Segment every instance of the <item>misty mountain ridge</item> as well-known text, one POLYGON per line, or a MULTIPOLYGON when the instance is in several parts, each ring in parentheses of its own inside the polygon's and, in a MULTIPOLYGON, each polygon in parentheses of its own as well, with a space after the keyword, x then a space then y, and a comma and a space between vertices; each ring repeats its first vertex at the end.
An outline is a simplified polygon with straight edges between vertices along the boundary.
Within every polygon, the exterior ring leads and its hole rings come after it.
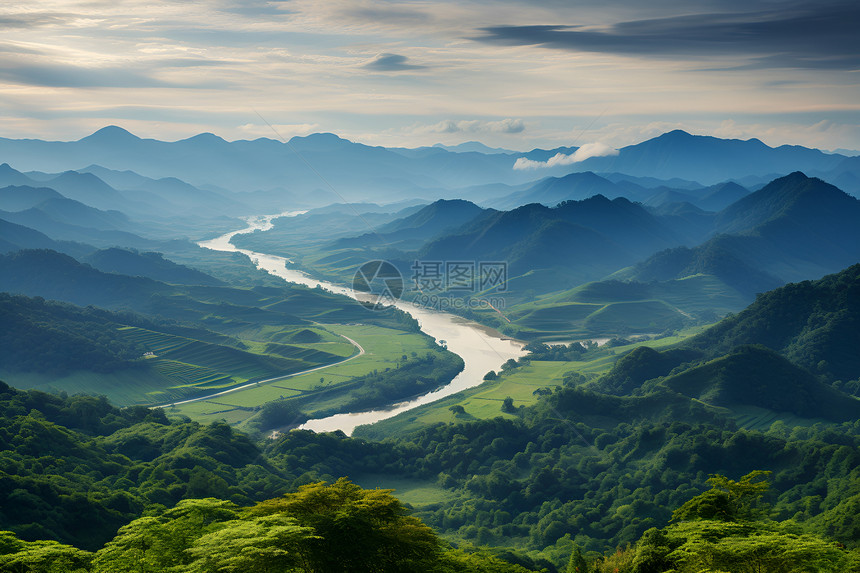
POLYGON ((210 133, 172 142, 143 139, 112 125, 76 142, 0 139, 0 155, 18 166, 65 171, 95 164, 117 171, 130 170, 153 179, 176 177, 202 189, 213 185, 229 188, 232 192, 281 189, 298 197, 326 187, 320 175, 349 200, 377 200, 393 192, 406 196, 432 198, 429 192, 494 183, 517 185, 548 176, 561 176, 572 172, 623 173, 616 181, 648 187, 650 178, 668 180, 689 189, 692 181, 707 185, 752 176, 759 177, 798 170, 828 178, 839 176, 851 184, 860 172, 846 157, 797 146, 769 147, 758 140, 727 140, 675 131, 620 149, 617 156, 593 157, 570 165, 538 170, 513 170, 513 164, 520 157, 542 162, 557 154, 575 153, 576 147, 509 153, 486 153, 478 150, 452 151, 439 147, 412 149, 375 147, 352 142, 331 133, 292 137, 288 143, 265 138, 229 142, 210 133))
POLYGON ((698 273, 715 274, 749 295, 771 289, 781 283, 817 277, 844 268, 860 259, 860 201, 821 180, 797 172, 776 180, 727 207, 715 216, 712 231, 719 234, 694 248, 683 247, 657 253, 631 270, 618 273, 619 277, 637 280, 670 280, 698 273))
POLYGON ((67 241, 57 241, 38 231, 0 218, 0 255, 26 249, 49 249, 75 257, 85 256, 95 250, 96 248, 85 244, 67 241))
POLYGON ((429 239, 447 232, 452 232, 487 211, 471 202, 464 200, 446 200, 442 199, 421 208, 412 214, 377 227, 374 232, 364 234, 359 237, 339 239, 332 244, 332 248, 358 247, 362 246, 377 247, 387 246, 403 250, 414 250, 419 248, 429 239))
POLYGON ((161 253, 153 252, 140 252, 130 249, 112 248, 99 250, 81 258, 81 262, 86 263, 101 271, 122 275, 144 277, 170 284, 203 285, 223 285, 223 282, 205 273, 174 262, 164 258, 161 253))

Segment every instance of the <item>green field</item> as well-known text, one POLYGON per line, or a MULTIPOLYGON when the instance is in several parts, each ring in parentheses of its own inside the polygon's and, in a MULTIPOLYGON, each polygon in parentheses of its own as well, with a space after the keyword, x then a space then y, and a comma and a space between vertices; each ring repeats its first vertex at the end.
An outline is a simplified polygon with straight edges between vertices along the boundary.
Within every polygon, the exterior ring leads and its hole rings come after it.
MULTIPOLYGON (((123 336, 142 345, 155 355, 146 360, 150 369, 171 383, 160 389, 148 391, 144 400, 138 402, 163 402, 183 399, 201 392, 221 390, 253 381, 271 378, 294 372, 303 371, 323 364, 336 362, 344 358, 343 344, 352 345, 345 341, 335 344, 321 334, 325 332, 319 329, 301 329, 301 331, 316 334, 314 338, 323 341, 317 344, 290 345, 262 340, 238 339, 227 339, 236 346, 229 346, 136 327, 127 326, 119 328, 123 336), (337 351, 332 353, 313 346, 329 348, 337 351)), ((265 333, 270 337, 280 335, 287 338, 297 331, 294 327, 290 330, 272 331, 265 333)))
MULTIPOLYGON (((715 276, 698 274, 676 280, 651 283, 620 283, 616 281, 587 283, 568 290, 530 297, 524 296, 522 291, 508 294, 508 304, 504 314, 512 322, 498 325, 506 333, 525 340, 550 341, 594 337, 610 337, 637 334, 655 334, 687 327, 695 323, 713 322, 720 316, 743 309, 750 302, 715 276)), ((495 324, 496 317, 488 311, 477 310, 477 317, 495 324)))
POLYGON ((214 392, 258 380, 263 380, 342 361, 357 351, 347 340, 320 327, 298 328, 294 325, 283 327, 269 325, 246 328, 242 335, 254 338, 234 338, 203 330, 190 329, 187 336, 137 327, 117 325, 117 330, 122 337, 142 348, 146 354, 129 368, 108 373, 81 371, 58 377, 32 373, 6 373, 5 379, 20 388, 37 388, 47 391, 64 391, 70 394, 84 393, 106 395, 115 405, 150 405, 185 399, 206 392, 214 392), (201 340, 191 336, 209 339, 201 340))
POLYGON ((581 361, 533 361, 501 375, 497 380, 487 381, 476 387, 450 396, 431 404, 425 405, 372 425, 359 427, 356 436, 379 439, 411 432, 430 424, 494 418, 499 416, 512 418, 516 415, 502 412, 501 407, 505 397, 511 397, 515 407, 532 405, 539 399, 533 392, 539 388, 561 386, 566 373, 576 373, 592 379, 610 370, 613 364, 623 355, 637 347, 643 345, 658 349, 673 345, 704 330, 708 326, 697 326, 684 330, 675 336, 639 341, 626 345, 592 351, 581 361), (460 404, 465 410, 465 414, 454 414, 449 408, 460 404))
POLYGON ((268 402, 299 397, 303 397, 303 407, 309 414, 334 408, 349 401, 349 393, 341 390, 354 378, 378 370, 396 367, 404 355, 410 356, 413 352, 423 354, 429 351, 442 351, 425 335, 371 325, 354 324, 350 325, 326 325, 327 330, 350 337, 364 348, 365 354, 348 361, 311 372, 269 382, 207 400, 178 405, 167 409, 170 415, 182 415, 202 421, 224 420, 232 425, 240 425, 254 415, 256 407, 268 402), (307 400, 310 396, 312 400, 309 407, 307 400))

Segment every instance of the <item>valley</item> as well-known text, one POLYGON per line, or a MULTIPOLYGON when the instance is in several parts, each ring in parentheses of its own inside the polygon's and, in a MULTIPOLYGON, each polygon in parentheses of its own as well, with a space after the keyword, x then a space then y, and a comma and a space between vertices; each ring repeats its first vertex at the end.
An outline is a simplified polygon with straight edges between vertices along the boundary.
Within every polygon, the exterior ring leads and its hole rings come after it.
MULTIPOLYGON (((650 548, 692 539, 712 523, 689 507, 751 479, 761 486, 759 521, 736 521, 791 547, 801 531, 815 559, 823 555, 840 571, 857 553, 856 519, 860 364, 856 361, 860 200, 834 185, 797 171, 771 177, 751 175, 747 159, 733 164, 734 178, 691 180, 689 171, 608 173, 644 148, 590 161, 605 170, 494 184, 501 165, 552 154, 494 154, 472 176, 475 188, 428 192, 419 183, 449 151, 354 149, 345 139, 322 137, 296 142, 329 154, 354 150, 363 162, 395 160, 415 183, 415 194, 330 203, 331 197, 210 189, 199 167, 191 183, 154 171, 138 174, 113 164, 60 173, 0 169, 10 186, 0 190, 0 345, 1 413, 0 499, 15 512, 0 516, 17 557, 44 541, 88 571, 112 560, 124 538, 143 526, 186 529, 189 556, 212 535, 252 530, 260 540, 274 530, 253 511, 319 527, 320 512, 301 513, 302 495, 340 495, 361 505, 366 496, 394 508, 427 535, 432 563, 451 563, 454 571, 565 571, 576 558, 601 571, 627 558, 646 559, 650 548), (206 533, 182 521, 183 511, 211 513, 218 526, 206 533), (157 206, 163 198, 196 208, 180 221, 157 206), (72 517, 82 512, 100 517, 76 530, 72 517), (829 554, 836 539, 846 547, 829 554)), ((167 148, 107 130, 80 148, 125 140, 162 158, 167 148)), ((711 149, 716 142, 671 132, 639 146, 661 149, 674 142, 711 149)), ((187 154, 206 153, 219 142, 206 138, 180 143, 187 154)), ((803 153, 823 174, 841 159, 803 153)), ((749 150, 748 142, 719 141, 719 146, 749 150)), ((773 166, 782 161, 778 147, 765 152, 773 166)), ((351 187, 355 193, 368 189, 370 178, 351 187)), ((477 158, 448 157, 452 164, 477 158)))

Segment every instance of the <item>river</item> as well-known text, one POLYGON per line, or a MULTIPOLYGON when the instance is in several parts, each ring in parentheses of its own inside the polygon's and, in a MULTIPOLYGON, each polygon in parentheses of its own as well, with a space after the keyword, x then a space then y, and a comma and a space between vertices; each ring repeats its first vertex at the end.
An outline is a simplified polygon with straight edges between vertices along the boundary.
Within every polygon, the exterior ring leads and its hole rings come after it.
MULTIPOLYGON (((357 426, 374 423, 469 388, 479 385, 488 371, 498 370, 505 361, 512 358, 516 359, 524 354, 521 343, 506 338, 501 334, 482 325, 451 314, 417 306, 410 302, 401 300, 396 303, 396 307, 412 315, 418 322, 423 332, 434 338, 438 342, 445 341, 447 348, 461 357, 465 364, 464 370, 445 386, 410 401, 394 404, 385 409, 340 414, 308 421, 300 428, 323 432, 341 430, 349 436, 357 426)), ((351 288, 316 279, 303 272, 286 266, 291 262, 287 258, 238 248, 229 241, 236 235, 271 229, 273 219, 300 215, 305 211, 294 211, 273 215, 246 217, 247 227, 198 244, 202 247, 219 251, 242 253, 250 258, 257 267, 290 282, 323 289, 357 299, 351 288)))

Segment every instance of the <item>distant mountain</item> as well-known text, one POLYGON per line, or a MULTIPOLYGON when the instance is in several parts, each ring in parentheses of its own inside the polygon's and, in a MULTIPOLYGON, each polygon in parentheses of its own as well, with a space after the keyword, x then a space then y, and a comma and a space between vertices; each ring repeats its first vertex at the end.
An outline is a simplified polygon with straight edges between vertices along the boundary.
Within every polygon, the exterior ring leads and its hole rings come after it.
POLYGON ((92 252, 95 248, 85 244, 63 241, 55 241, 43 233, 31 228, 0 219, 0 254, 12 252, 24 249, 50 249, 70 255, 74 257, 84 256, 92 252))
MULTIPOLYGON (((738 233, 750 231, 758 226, 774 222, 781 219, 790 221, 800 226, 811 227, 817 231, 826 233, 828 229, 839 228, 860 222, 860 202, 837 188, 816 178, 810 178, 801 172, 795 172, 773 181, 761 189, 740 199, 719 213, 715 222, 715 231, 725 233, 738 233)), ((834 237, 833 240, 842 241, 844 237, 834 237)))
POLYGON ((807 172, 829 172, 838 167, 845 157, 803 147, 785 145, 775 148, 769 147, 758 139, 738 140, 692 135, 679 129, 641 143, 622 148, 617 156, 594 157, 573 165, 576 171, 617 172, 640 177, 652 177, 662 179, 679 178, 699 182, 707 185, 751 175, 783 174, 801 170, 807 172))
POLYGON ((155 242, 130 232, 139 228, 130 222, 125 215, 117 211, 102 211, 71 199, 54 197, 46 200, 31 208, 16 212, 0 211, 0 218, 37 230, 56 240, 82 242, 104 247, 118 245, 139 248, 153 247, 155 242))
POLYGON ((725 182, 704 189, 697 199, 694 204, 706 211, 711 211, 715 212, 720 211, 743 198, 749 194, 750 190, 734 182, 725 182))
MULTIPOLYGON (((68 171, 60 174, 35 171, 26 173, 22 173, 12 168, 7 164, 3 164, 0 168, 0 186, 13 186, 40 189, 48 188, 57 192, 63 197, 75 200, 92 207, 104 210, 117 210, 127 213, 153 213, 154 208, 146 203, 128 197, 91 173, 80 173, 73 171, 68 171)), ((45 195, 44 199, 56 197, 45 195)), ((37 193, 44 194, 44 190, 37 193)), ((7 210, 21 210, 16 208, 7 210)))
POLYGON ((81 263, 69 256, 50 250, 24 250, 0 256, 0 291, 58 300, 83 306, 92 305, 113 308, 127 308, 145 312, 151 310, 152 295, 168 296, 171 292, 170 287, 147 278, 125 276, 106 273, 81 263))
POLYGON ((525 183, 534 176, 512 170, 515 157, 502 154, 458 153, 436 148, 426 148, 422 151, 386 149, 354 143, 330 134, 317 134, 293 138, 287 143, 263 138, 252 141, 227 142, 209 133, 174 142, 141 139, 117 127, 108 127, 76 142, 53 142, 0 139, 0 155, 18 167, 63 171, 94 164, 116 171, 130 170, 153 179, 176 177, 199 188, 215 185, 235 192, 278 189, 312 198, 317 191, 328 193, 331 185, 347 200, 390 200, 395 194, 401 198, 421 195, 423 189, 438 189, 512 180, 525 183))
POLYGON ((7 211, 22 211, 36 206, 50 199, 61 199, 64 197, 55 190, 43 187, 35 188, 28 185, 11 185, 0 189, 0 210, 7 211))
POLYGON ((78 171, 85 173, 92 173, 118 190, 130 192, 132 197, 148 203, 166 203, 165 210, 171 207, 203 209, 203 214, 216 215, 243 213, 248 207, 239 200, 207 190, 200 189, 174 177, 154 179, 140 175, 130 170, 122 171, 107 169, 98 165, 92 165, 78 171))
POLYGON ((570 173, 562 177, 550 177, 541 180, 529 188, 498 199, 488 203, 499 209, 512 209, 530 203, 539 203, 552 207, 563 201, 587 199, 598 194, 610 198, 622 196, 632 199, 640 198, 650 195, 645 189, 631 183, 624 186, 612 182, 591 172, 570 173))
POLYGON ((628 174, 614 172, 616 173, 599 173, 597 174, 615 183, 628 182, 644 188, 653 189, 664 187, 681 190, 692 191, 698 190, 704 187, 702 184, 695 181, 686 180, 678 178, 664 179, 660 179, 652 177, 638 177, 628 174))
POLYGON ((159 281, 172 284, 205 285, 223 285, 223 282, 203 272, 173 262, 164 258, 161 253, 151 252, 141 253, 133 250, 116 248, 112 248, 97 251, 81 259, 95 268, 105 272, 150 278, 159 281))
POLYGON ((492 148, 478 141, 471 141, 453 145, 445 145, 438 143, 431 147, 444 149, 450 151, 459 153, 474 152, 488 154, 516 154, 517 152, 501 148, 492 148))
POLYGON ((681 187, 672 187, 669 183, 652 179, 629 177, 612 174, 615 180, 588 171, 572 173, 561 177, 548 177, 527 188, 499 198, 485 201, 489 205, 501 209, 510 209, 524 204, 536 202, 549 206, 553 206, 565 200, 581 200, 600 194, 611 199, 622 197, 655 207, 670 203, 686 202, 708 211, 718 211, 748 194, 748 190, 733 182, 726 182, 707 187, 701 186, 680 180, 675 180, 681 187))
POLYGON ((584 280, 591 280, 627 264, 643 253, 649 253, 664 246, 677 244, 679 240, 642 207, 620 197, 612 201, 600 195, 582 201, 570 201, 553 208, 533 203, 507 212, 490 212, 452 233, 430 242, 419 252, 419 257, 426 260, 459 260, 492 261, 506 260, 514 273, 521 273, 541 267, 558 267, 567 269, 584 280))
POLYGON ((96 176, 90 173, 79 173, 75 171, 67 171, 45 181, 45 185, 58 191, 66 197, 99 209, 121 209, 127 206, 125 198, 116 190, 96 176))
POLYGON ((683 202, 671 202, 663 203, 656 207, 648 207, 649 211, 656 216, 664 224, 684 239, 683 245, 696 245, 712 236, 713 225, 716 213, 705 211, 689 202, 683 202))
POLYGON ((653 189, 654 193, 644 201, 645 205, 658 207, 674 203, 688 203, 702 210, 712 212, 720 211, 735 202, 748 195, 750 191, 744 187, 734 182, 726 182, 694 190, 682 190, 666 187, 660 187, 653 189))
POLYGON ((830 182, 856 197, 860 197, 860 156, 854 156, 843 159, 829 175, 828 179, 830 182))
POLYGON ((860 202, 829 184, 798 172, 778 179, 729 206, 716 216, 713 229, 721 234, 694 248, 681 248, 658 253, 629 271, 622 273, 623 278, 638 280, 669 280, 699 273, 714 274, 748 295, 770 289, 786 282, 821 276, 860 261, 860 202))
POLYGON ((390 247, 402 250, 414 250, 419 248, 429 239, 446 232, 451 232, 486 212, 475 204, 464 200, 438 200, 409 215, 378 227, 375 232, 366 234, 353 238, 340 239, 333 244, 334 248, 369 246, 370 247, 390 247))
MULTIPOLYGON (((843 174, 847 181, 859 173, 850 165, 841 166, 846 157, 795 146, 769 147, 757 140, 727 140, 675 131, 620 150, 618 156, 590 158, 576 163, 535 170, 516 170, 512 168, 519 157, 544 162, 558 154, 573 154, 578 148, 535 149, 524 153, 496 153, 475 145, 467 150, 451 151, 437 147, 410 149, 374 147, 352 142, 326 132, 293 138, 285 143, 270 139, 228 142, 210 133, 173 142, 141 139, 117 127, 108 127, 78 141, 66 142, 0 139, 0 156, 19 168, 66 172, 95 164, 119 173, 128 170, 155 180, 175 177, 197 188, 213 190, 213 185, 234 192, 276 191, 293 202, 304 199, 311 204, 319 195, 335 193, 348 201, 380 201, 411 197, 432 199, 450 197, 444 191, 498 183, 516 186, 542 177, 560 177, 571 172, 622 173, 614 181, 652 189, 655 178, 681 189, 693 189, 696 182, 707 185, 752 176, 758 177, 801 170, 828 178, 843 174)), ((95 201, 95 197, 67 194, 68 189, 55 188, 65 195, 100 208, 126 210, 115 204, 95 201)), ((9 181, 6 185, 29 183, 9 181)))

